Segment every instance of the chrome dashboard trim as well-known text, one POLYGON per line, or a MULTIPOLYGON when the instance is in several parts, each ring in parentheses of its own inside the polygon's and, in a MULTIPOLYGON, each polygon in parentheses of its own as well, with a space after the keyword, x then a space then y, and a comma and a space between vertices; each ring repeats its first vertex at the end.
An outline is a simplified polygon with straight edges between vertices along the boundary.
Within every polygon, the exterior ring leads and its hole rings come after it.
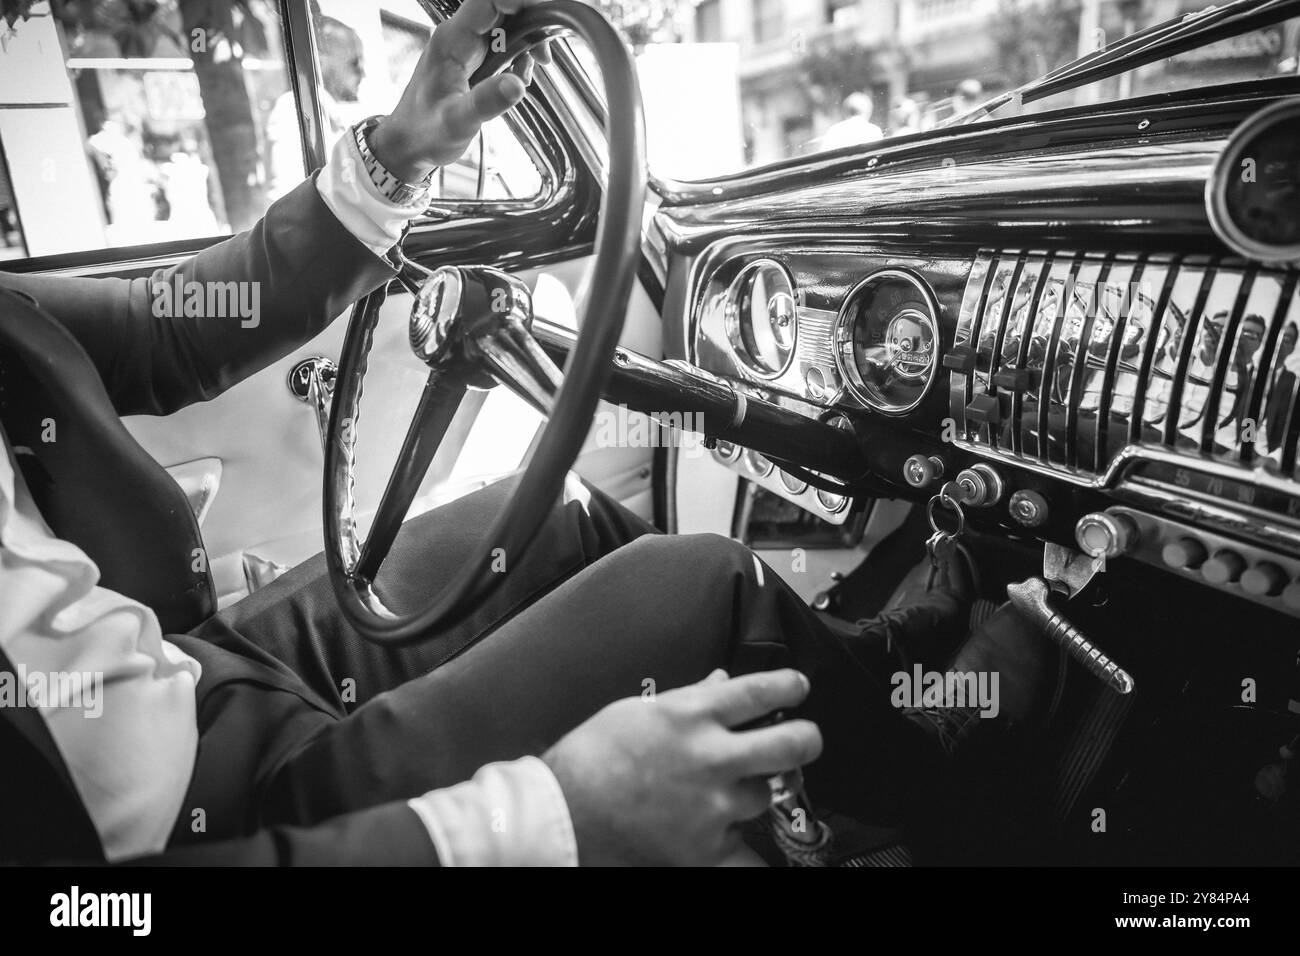
POLYGON ((1129 482, 1115 490, 1115 498, 1148 510, 1157 515, 1211 529, 1240 539, 1262 549, 1274 548, 1300 557, 1300 531, 1275 523, 1275 516, 1269 515, 1263 520, 1207 502, 1189 500, 1157 486, 1139 482, 1129 482))

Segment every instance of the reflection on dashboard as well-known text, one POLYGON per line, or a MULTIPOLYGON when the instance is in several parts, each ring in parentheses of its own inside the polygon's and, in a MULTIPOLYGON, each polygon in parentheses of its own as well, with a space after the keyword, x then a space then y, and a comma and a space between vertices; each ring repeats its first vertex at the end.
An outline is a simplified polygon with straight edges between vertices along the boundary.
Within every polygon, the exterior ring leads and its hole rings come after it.
POLYGON ((1067 470, 1101 475, 1127 445, 1158 445, 1233 461, 1252 461, 1266 470, 1289 471, 1295 466, 1295 429, 1291 419, 1297 370, 1296 276, 1235 264, 1092 256, 1001 255, 965 300, 980 303, 963 316, 958 343, 977 341, 972 393, 954 388, 954 410, 960 404, 970 437, 994 448, 1067 470))

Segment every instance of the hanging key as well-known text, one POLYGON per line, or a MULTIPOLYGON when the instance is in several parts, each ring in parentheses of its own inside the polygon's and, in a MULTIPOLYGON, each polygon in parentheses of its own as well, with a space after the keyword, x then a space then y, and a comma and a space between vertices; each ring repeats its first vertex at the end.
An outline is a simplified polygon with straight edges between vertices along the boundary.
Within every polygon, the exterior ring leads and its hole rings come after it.
POLYGON ((946 487, 927 504, 927 517, 933 532, 925 544, 931 566, 927 579, 927 590, 938 586, 946 587, 951 585, 951 563, 957 556, 958 542, 965 529, 965 516, 960 502, 948 493, 946 487), (953 511, 956 521, 955 529, 951 531, 941 528, 937 519, 937 509, 941 507, 953 511))

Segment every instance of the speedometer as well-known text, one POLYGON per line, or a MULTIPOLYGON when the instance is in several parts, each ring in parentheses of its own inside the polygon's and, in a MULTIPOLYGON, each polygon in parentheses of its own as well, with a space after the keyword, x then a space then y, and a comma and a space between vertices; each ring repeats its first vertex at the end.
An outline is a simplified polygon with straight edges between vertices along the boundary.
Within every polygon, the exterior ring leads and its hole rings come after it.
POLYGON ((890 415, 904 414, 918 406, 935 380, 938 336, 937 308, 931 291, 919 278, 899 270, 886 270, 869 277, 848 295, 836 326, 836 354, 839 367, 853 394, 867 406, 890 415))
POLYGON ((1270 105, 1245 121, 1230 137, 1207 183, 1206 202, 1211 223, 1224 242, 1240 254, 1265 262, 1300 262, 1300 97, 1270 105))
POLYGON ((748 264, 739 274, 729 290, 726 318, 727 334, 738 359, 745 368, 758 377, 768 379, 777 377, 787 368, 793 355, 797 328, 797 317, 794 284, 787 271, 775 260, 763 259, 748 264))

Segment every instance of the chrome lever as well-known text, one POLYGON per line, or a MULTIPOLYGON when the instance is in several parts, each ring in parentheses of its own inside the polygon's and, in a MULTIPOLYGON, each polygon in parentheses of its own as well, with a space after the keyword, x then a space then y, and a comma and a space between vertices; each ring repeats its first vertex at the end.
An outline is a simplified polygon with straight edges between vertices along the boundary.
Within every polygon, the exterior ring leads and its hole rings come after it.
POLYGON ((316 416, 320 439, 323 447, 327 439, 330 410, 338 371, 336 363, 325 357, 313 357, 299 362, 289 373, 288 386, 291 393, 296 399, 312 406, 316 416))
POLYGON ((1049 639, 1065 648, 1067 653, 1095 677, 1121 695, 1127 695, 1133 691, 1135 684, 1131 676, 1103 653, 1061 614, 1052 609, 1048 602, 1049 586, 1043 578, 1033 577, 1024 582, 1008 584, 1007 593, 1013 606, 1025 617, 1036 625, 1049 639))

